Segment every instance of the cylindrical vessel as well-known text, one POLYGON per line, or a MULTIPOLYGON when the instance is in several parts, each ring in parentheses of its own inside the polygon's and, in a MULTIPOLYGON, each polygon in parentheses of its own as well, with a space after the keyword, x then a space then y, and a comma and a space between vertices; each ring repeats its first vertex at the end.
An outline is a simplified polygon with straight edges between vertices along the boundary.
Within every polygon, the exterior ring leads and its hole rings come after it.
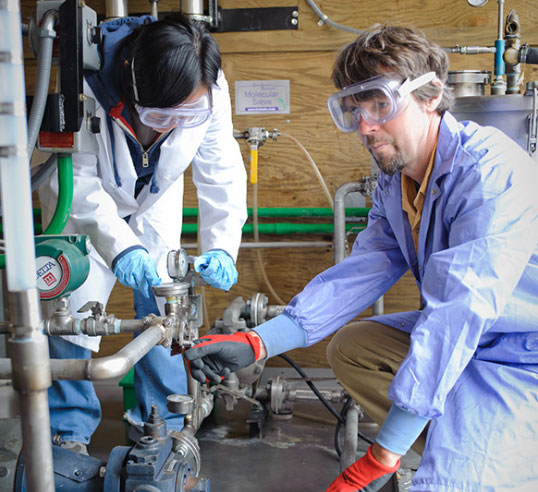
MULTIPOLYGON (((457 98, 451 113, 460 121, 471 120, 483 126, 493 126, 501 130, 525 150, 529 151, 529 126, 533 110, 533 93, 523 94, 500 95, 465 97, 457 98)), ((538 161, 538 152, 533 152, 532 158, 538 161)))
POLYGON ((491 83, 491 74, 489 71, 469 70, 462 70, 460 71, 450 71, 448 74, 448 78, 447 82, 449 86, 453 88, 455 97, 483 96, 486 92, 485 87, 491 83))

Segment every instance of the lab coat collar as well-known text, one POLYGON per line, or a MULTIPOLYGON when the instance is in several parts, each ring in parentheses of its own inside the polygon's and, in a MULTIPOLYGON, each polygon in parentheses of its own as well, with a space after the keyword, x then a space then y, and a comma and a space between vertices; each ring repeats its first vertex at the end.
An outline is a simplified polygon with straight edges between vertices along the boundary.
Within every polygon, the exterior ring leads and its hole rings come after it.
POLYGON ((444 175, 453 171, 453 169, 458 148, 461 146, 461 141, 458 128, 459 125, 457 121, 449 112, 445 112, 441 120, 439 132, 433 172, 431 178, 435 182, 444 175))

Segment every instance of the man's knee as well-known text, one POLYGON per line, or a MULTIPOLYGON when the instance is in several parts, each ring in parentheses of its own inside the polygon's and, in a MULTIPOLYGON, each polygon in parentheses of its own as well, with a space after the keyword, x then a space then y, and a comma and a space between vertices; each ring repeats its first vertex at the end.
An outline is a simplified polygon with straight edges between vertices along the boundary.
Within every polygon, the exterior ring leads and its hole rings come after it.
POLYGON ((350 358, 348 351, 354 352, 350 347, 350 337, 353 335, 352 330, 354 331, 352 325, 348 325, 343 327, 334 334, 326 349, 326 354, 329 364, 333 370, 350 358))

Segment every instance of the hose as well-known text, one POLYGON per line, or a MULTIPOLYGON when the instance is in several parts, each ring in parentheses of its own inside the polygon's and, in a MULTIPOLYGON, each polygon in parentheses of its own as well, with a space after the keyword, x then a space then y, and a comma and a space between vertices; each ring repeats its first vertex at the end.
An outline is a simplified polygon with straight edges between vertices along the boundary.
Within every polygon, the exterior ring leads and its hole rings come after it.
MULTIPOLYGON (((251 183, 253 183, 253 205, 252 210, 254 238, 255 242, 259 242, 258 216, 258 189, 257 185, 258 171, 258 155, 257 157, 258 148, 250 145, 251 159, 251 183)), ((294 137, 284 132, 279 134, 290 139, 302 150, 311 166, 327 198, 331 209, 334 214, 334 205, 332 197, 324 180, 316 164, 304 146, 294 137)), ((257 249, 256 253, 257 261, 264 281, 269 291, 278 303, 283 305, 287 304, 276 292, 269 280, 264 267, 261 252, 257 249)))
POLYGON ((322 395, 314 384, 307 375, 298 364, 294 362, 291 358, 284 354, 278 355, 297 371, 305 382, 310 388, 318 398, 321 402, 329 411, 341 424, 345 424, 345 421, 341 414, 337 412, 334 408, 322 395))
POLYGON ((73 194, 73 168, 71 154, 58 154, 58 196, 56 208, 53 216, 44 233, 45 234, 60 234, 63 230, 69 218, 72 204, 73 194))
MULTIPOLYGON (((264 281, 269 291, 274 298, 278 304, 287 305, 276 292, 270 282, 265 270, 260 250, 256 250, 256 255, 258 264, 264 281)), ((256 181, 253 185, 253 211, 252 215, 253 219, 253 224, 254 238, 255 242, 259 242, 258 217, 258 185, 256 181)))
POLYGON ((334 213, 334 206, 333 199, 323 178, 317 166, 307 150, 296 138, 286 133, 280 132, 280 135, 290 139, 302 150, 311 166, 324 192, 330 206, 330 207, 334 213))
MULTIPOLYGON (((337 420, 335 432, 335 449, 339 457, 342 453, 339 443, 339 432, 342 425, 345 425, 345 417, 347 412, 353 403, 353 399, 350 395, 344 404, 340 413, 326 400, 300 366, 296 363, 288 356, 284 354, 278 355, 289 364, 300 374, 302 378, 322 403, 337 420)), ((372 439, 358 431, 358 436, 362 439, 370 444, 375 443, 372 439)))
POLYGON ((56 34, 53 28, 57 18, 57 13, 53 11, 48 11, 44 18, 43 24, 39 31, 40 41, 39 45, 37 77, 32 106, 28 121, 28 155, 31 156, 35 146, 45 110, 47 100, 52 61, 53 48, 53 44, 56 34))
POLYGON ((32 192, 39 188, 44 181, 51 175, 54 170, 54 165, 57 161, 55 159, 56 155, 52 153, 46 161, 35 168, 36 170, 31 178, 32 192))
POLYGON ((313 0, 306 0, 308 4, 320 19, 320 22, 327 24, 338 29, 357 34, 362 34, 364 31, 343 25, 336 22, 332 20, 326 15, 322 12, 320 8, 317 6, 313 0))

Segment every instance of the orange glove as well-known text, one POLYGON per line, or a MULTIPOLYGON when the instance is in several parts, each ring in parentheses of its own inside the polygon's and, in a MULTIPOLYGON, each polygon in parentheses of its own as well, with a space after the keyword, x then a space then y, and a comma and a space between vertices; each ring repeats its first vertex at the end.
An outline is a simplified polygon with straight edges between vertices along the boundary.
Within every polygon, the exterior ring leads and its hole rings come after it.
POLYGON ((396 472, 400 465, 400 459, 393 467, 389 467, 380 463, 373 457, 370 446, 367 451, 366 455, 361 458, 344 470, 330 485, 326 492, 375 492, 381 489, 388 481, 393 473, 396 472))

